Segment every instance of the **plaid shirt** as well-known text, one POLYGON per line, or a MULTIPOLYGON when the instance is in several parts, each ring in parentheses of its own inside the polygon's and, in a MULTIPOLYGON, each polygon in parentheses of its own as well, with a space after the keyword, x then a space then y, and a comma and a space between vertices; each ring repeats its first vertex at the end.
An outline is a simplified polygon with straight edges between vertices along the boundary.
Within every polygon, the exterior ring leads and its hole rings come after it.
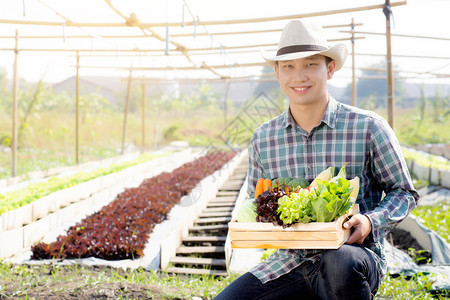
MULTIPOLYGON (((252 198, 258 178, 303 177, 310 182, 322 171, 331 166, 336 166, 336 173, 342 165, 346 163, 347 178, 360 177, 360 190, 356 201, 359 205, 360 213, 365 215, 371 220, 372 231, 363 245, 372 252, 381 274, 386 274, 387 268, 384 253, 383 239, 394 226, 404 219, 416 205, 419 196, 413 185, 399 144, 393 131, 383 118, 374 113, 343 104, 330 97, 329 102, 320 124, 307 133, 295 123, 289 110, 268 122, 264 123, 254 132, 249 149, 248 193, 252 198)), ((312 260, 319 259, 321 250, 279 249, 265 261, 249 271, 264 283, 291 271, 307 259, 312 260)))

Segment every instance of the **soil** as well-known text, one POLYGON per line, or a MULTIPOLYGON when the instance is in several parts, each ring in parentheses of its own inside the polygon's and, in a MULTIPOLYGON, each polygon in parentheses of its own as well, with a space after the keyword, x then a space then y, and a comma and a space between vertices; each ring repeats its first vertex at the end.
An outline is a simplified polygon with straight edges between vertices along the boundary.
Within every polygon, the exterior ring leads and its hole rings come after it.
MULTIPOLYGON (((139 283, 133 283, 127 280, 127 276, 132 276, 129 271, 101 266, 88 267, 60 266, 55 269, 47 265, 30 265, 16 269, 12 266, 12 275, 0 276, 0 299, 16 299, 20 298, 35 299, 193 299, 192 296, 187 297, 186 295, 199 295, 198 291, 190 290, 167 284, 162 285, 139 283)), ((406 231, 395 228, 387 238, 398 248, 407 253, 410 247, 418 251, 422 249, 416 240, 406 231)), ((431 253, 425 252, 418 255, 425 258, 417 263, 426 263, 427 259, 431 259, 431 253)), ((139 270, 138 274, 143 277, 150 276, 149 271, 139 270)), ((160 277, 167 276, 166 273, 157 273, 160 277)), ((186 276, 185 281, 191 280, 186 276)), ((180 278, 180 283, 184 281, 180 278)))
POLYGON ((401 229, 395 228, 387 237, 389 241, 394 246, 399 249, 410 255, 416 262, 416 263, 420 265, 422 264, 426 264, 432 261, 431 252, 424 250, 417 241, 413 238, 409 232, 401 229), (417 255, 415 258, 413 255, 412 257, 409 248, 413 248, 417 255), (392 241, 391 239, 392 236, 392 241))
MULTIPOLYGON (((152 284, 130 283, 126 278, 129 273, 125 270, 102 266, 88 267, 78 267, 77 269, 73 266, 58 266, 56 272, 51 266, 45 265, 28 265, 24 271, 23 267, 17 270, 12 266, 14 275, 4 278, 0 273, 0 299, 193 299, 179 296, 181 294, 195 294, 195 291, 184 289, 181 293, 179 288, 171 286, 163 286, 152 284)), ((141 270, 139 274, 145 273, 149 271, 141 270)))

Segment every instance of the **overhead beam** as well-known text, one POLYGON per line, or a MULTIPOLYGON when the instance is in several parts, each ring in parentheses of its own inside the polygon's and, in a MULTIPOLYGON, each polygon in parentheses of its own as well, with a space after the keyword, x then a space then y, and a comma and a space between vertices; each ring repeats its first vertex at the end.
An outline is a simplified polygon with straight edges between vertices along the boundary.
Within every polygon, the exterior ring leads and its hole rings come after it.
MULTIPOLYGON (((251 23, 258 23, 263 22, 296 19, 331 15, 379 9, 384 7, 383 3, 378 5, 364 6, 342 9, 328 11, 299 14, 281 16, 258 18, 254 18, 231 20, 205 21, 200 21, 196 24, 192 21, 188 22, 184 22, 183 26, 192 26, 196 25, 199 26, 240 24, 251 23)), ((120 23, 104 23, 100 22, 96 23, 82 22, 71 22, 67 21, 65 26, 78 27, 129 27, 134 25, 126 22, 120 23)), ((61 26, 61 22, 40 21, 22 20, 16 20, 0 19, 0 23, 6 24, 56 26, 61 26)), ((138 26, 149 28, 154 27, 177 26, 182 27, 182 22, 162 22, 146 23, 140 22, 138 26)), ((408 1, 400 1, 391 3, 391 7, 397 6, 406 5, 408 1)))
MULTIPOLYGON (((394 37, 400 37, 413 38, 428 39, 441 40, 450 41, 450 38, 440 37, 433 36, 413 35, 401 34, 397 34, 391 33, 391 36, 394 37)), ((370 32, 364 31, 354 31, 354 33, 361 34, 372 35, 376 35, 385 36, 385 33, 370 32)), ((339 32, 346 33, 351 33, 351 31, 341 31, 339 32)))
MULTIPOLYGON (((125 52, 148 53, 146 52, 155 53, 164 53, 164 49, 55 49, 46 48, 37 49, 27 48, 23 48, 19 51, 26 51, 49 52, 53 51, 58 52, 115 52, 125 52)), ((177 48, 169 50, 174 51, 178 51, 182 54, 189 53, 193 51, 202 51, 221 50, 221 47, 213 47, 195 48, 189 49, 178 43, 174 42, 177 48)), ((243 45, 239 46, 222 46, 222 49, 226 50, 233 49, 258 48, 259 47, 274 47, 278 45, 278 43, 270 43, 266 44, 243 45)), ((337 39, 328 39, 329 42, 343 41, 350 40, 350 38, 341 38, 337 39)), ((14 48, 0 48, 0 51, 14 51, 14 48)), ((158 39, 162 39, 164 42, 164 38, 160 36, 155 33, 155 36, 158 36, 158 39)), ((355 39, 363 39, 366 37, 355 37, 355 39)))

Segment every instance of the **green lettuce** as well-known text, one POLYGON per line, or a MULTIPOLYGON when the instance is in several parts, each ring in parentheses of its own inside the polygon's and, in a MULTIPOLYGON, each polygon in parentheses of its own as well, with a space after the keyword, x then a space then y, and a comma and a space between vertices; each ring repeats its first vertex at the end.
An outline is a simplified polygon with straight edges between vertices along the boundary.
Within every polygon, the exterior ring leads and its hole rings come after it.
POLYGON ((239 212, 237 216, 237 221, 240 222, 256 222, 256 217, 257 217, 255 200, 250 198, 251 199, 246 199, 240 208, 239 212))
POLYGON ((291 193, 289 196, 284 196, 277 201, 279 205, 277 212, 284 224, 319 222, 332 222, 345 213, 353 206, 354 199, 350 197, 350 193, 354 189, 350 187, 350 181, 341 177, 332 182, 317 180, 317 188, 310 190, 306 189, 302 189, 298 192, 291 193))

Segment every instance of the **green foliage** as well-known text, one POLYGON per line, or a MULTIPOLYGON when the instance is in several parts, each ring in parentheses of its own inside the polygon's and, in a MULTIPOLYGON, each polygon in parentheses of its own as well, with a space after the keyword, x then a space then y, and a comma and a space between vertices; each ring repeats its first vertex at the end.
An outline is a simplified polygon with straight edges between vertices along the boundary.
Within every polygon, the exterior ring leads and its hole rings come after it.
POLYGON ((431 288, 433 281, 432 277, 420 272, 413 276, 399 275, 401 276, 391 276, 388 274, 384 279, 374 299, 386 299, 407 300, 440 299, 444 299, 444 297, 439 295, 435 295, 431 293, 431 288))
POLYGON ((434 155, 426 153, 419 152, 414 150, 410 150, 405 148, 402 148, 402 152, 404 156, 405 160, 413 160, 415 164, 416 163, 422 166, 426 167, 430 167, 434 169, 446 170, 449 171, 450 169, 450 161, 444 158, 434 155))
POLYGON ((285 184, 289 186, 295 191, 299 188, 305 188, 309 186, 309 182, 305 179, 304 178, 286 177, 283 177, 272 180, 272 183, 274 188, 282 185, 285 184))
POLYGON ((262 254, 260 260, 261 262, 265 262, 277 249, 265 249, 262 254))
POLYGON ((157 155, 146 153, 134 160, 124 162, 110 165, 110 166, 103 168, 99 168, 95 170, 87 172, 79 172, 73 175, 65 177, 51 177, 47 182, 31 183, 25 188, 9 192, 4 194, 0 194, 0 214, 4 213, 11 210, 16 209, 54 192, 88 181, 97 177, 121 171, 121 170, 158 157, 164 156, 170 153, 166 153, 161 155, 157 155))
POLYGON ((317 188, 310 191, 307 189, 301 189, 298 193, 294 192, 289 195, 284 196, 278 200, 279 207, 277 211, 280 215, 280 219, 286 224, 298 223, 321 222, 331 222, 348 211, 355 201, 350 198, 350 194, 352 190, 349 180, 340 177, 336 182, 330 182, 317 179, 317 188))
POLYGON ((254 199, 246 199, 242 205, 241 206, 238 214, 236 218, 238 222, 256 222, 257 213, 256 212, 256 204, 254 199))
POLYGON ((426 227, 433 230, 446 240, 450 244, 450 220, 448 216, 448 213, 450 209, 450 198, 449 200, 442 202, 436 204, 431 206, 419 206, 415 208, 412 212, 412 214, 418 217, 423 223, 426 227))

